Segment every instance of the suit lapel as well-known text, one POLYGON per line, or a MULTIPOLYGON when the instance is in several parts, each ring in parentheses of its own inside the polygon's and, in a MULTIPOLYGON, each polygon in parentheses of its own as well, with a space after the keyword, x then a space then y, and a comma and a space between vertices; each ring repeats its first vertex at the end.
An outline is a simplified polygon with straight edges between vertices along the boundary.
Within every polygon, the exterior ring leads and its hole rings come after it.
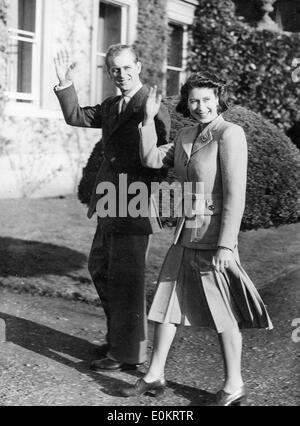
POLYGON ((189 159, 191 156, 194 142, 197 137, 198 130, 198 126, 195 126, 191 128, 189 134, 183 137, 182 142, 181 140, 182 146, 189 159))
MULTIPOLYGON (((143 86, 133 97, 128 104, 125 111, 119 116, 118 115, 118 101, 116 105, 117 107, 117 118, 114 122, 110 132, 110 136, 118 130, 129 118, 132 114, 140 110, 143 105, 146 96, 148 92, 147 86, 143 86)), ((117 98, 120 100, 121 97, 117 98)))
POLYGON ((213 133, 214 130, 218 127, 220 123, 224 121, 223 117, 220 115, 210 123, 199 135, 196 139, 193 147, 191 155, 193 155, 210 143, 214 140, 213 133))
POLYGON ((202 132, 197 138, 193 146, 192 155, 193 155, 201 149, 205 147, 207 145, 213 140, 213 136, 210 130, 209 130, 202 132))

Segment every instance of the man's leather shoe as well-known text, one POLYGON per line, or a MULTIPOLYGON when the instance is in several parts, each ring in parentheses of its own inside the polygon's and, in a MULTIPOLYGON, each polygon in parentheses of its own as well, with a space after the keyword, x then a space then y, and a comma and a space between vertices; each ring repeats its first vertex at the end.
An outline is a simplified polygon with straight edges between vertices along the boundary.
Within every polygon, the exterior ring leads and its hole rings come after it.
POLYGON ((113 360, 109 358, 103 358, 105 359, 95 360, 91 362, 90 368, 95 371, 119 371, 134 370, 138 369, 136 364, 131 364, 121 363, 117 361, 113 360))

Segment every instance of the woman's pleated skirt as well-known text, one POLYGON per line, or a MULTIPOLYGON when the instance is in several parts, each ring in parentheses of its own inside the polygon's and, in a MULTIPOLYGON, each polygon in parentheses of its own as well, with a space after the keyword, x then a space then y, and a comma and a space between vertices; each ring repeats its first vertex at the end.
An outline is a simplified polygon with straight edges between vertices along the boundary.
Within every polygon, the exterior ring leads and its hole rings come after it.
POLYGON ((273 327, 266 308, 255 286, 242 267, 239 260, 238 252, 234 252, 234 257, 225 273, 217 272, 212 265, 212 260, 216 250, 201 250, 184 247, 180 245, 172 245, 167 254, 162 267, 152 305, 149 314, 149 320, 161 323, 169 323, 181 325, 213 328, 219 333, 235 328, 262 328, 272 329, 273 327))

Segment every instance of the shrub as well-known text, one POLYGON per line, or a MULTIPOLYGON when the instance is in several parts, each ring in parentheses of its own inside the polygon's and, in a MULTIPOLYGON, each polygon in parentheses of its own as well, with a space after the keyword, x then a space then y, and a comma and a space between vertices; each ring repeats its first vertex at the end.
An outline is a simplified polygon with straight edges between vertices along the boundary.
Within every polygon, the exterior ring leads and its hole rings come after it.
MULTIPOLYGON (((299 194, 300 182, 300 153, 294 145, 284 133, 273 124, 260 115, 239 106, 233 106, 224 114, 224 118, 243 127, 247 136, 249 156, 247 193, 246 207, 241 230, 246 230, 262 228, 297 222, 300 216, 299 194)), ((164 102, 168 106, 172 120, 172 130, 171 137, 175 136, 177 130, 187 125, 195 124, 191 119, 183 117, 174 111, 178 100, 175 98, 167 98, 164 102)))
POLYGON ((83 172, 82 177, 79 184, 78 191, 78 199, 84 204, 89 205, 94 187, 96 179, 96 177, 104 157, 104 153, 102 140, 96 143, 92 152, 85 167, 83 168, 83 172))
POLYGON ((244 128, 248 140, 249 152, 248 182, 246 207, 241 229, 249 229, 264 228, 297 222, 300 216, 299 194, 300 182, 300 154, 296 147, 282 131, 262 116, 240 107, 233 107, 225 116, 228 120, 240 125, 244 128))
POLYGON ((235 104, 242 105, 265 116, 282 129, 287 130, 295 124, 300 118, 298 103, 300 92, 300 85, 292 82, 292 70, 291 66, 293 58, 300 57, 300 34, 276 33, 265 31, 259 31, 245 24, 242 18, 238 18, 234 12, 235 8, 233 2, 229 0, 224 1, 214 0, 199 0, 193 31, 192 51, 189 64, 189 69, 194 72, 201 70, 213 72, 221 75, 230 82, 235 95, 234 100, 235 104))
MULTIPOLYGON (((260 115, 239 106, 233 106, 223 115, 226 119, 240 125, 244 128, 247 137, 249 154, 247 197, 246 207, 241 230, 264 228, 297 222, 300 216, 299 196, 300 180, 300 154, 298 150, 281 130, 260 115)), ((102 146, 99 142, 95 147, 83 175, 79 188, 79 199, 88 205, 90 194, 93 188, 96 174, 102 154, 102 146)), ((165 98, 164 102, 171 114, 172 122, 171 140, 173 140, 178 130, 184 126, 195 124, 191 119, 183 117, 175 111, 175 106, 179 100, 175 97, 165 98)), ((176 224, 173 218, 163 218, 163 223, 168 226, 176 224)), ((174 180, 174 174, 171 170, 167 179, 170 181, 174 180)))

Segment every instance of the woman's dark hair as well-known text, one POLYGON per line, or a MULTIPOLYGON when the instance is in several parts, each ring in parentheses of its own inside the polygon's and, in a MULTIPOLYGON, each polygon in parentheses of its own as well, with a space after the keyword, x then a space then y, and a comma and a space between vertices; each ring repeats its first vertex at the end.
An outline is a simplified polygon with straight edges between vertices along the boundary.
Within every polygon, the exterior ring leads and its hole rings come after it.
POLYGON ((213 74, 207 73, 196 73, 191 75, 181 89, 181 98, 175 110, 180 113, 185 117, 189 117, 190 115, 188 104, 188 100, 190 91, 195 88, 210 88, 214 89, 214 93, 219 99, 220 112, 224 112, 228 109, 227 98, 228 100, 226 81, 223 80, 217 77, 213 74))

